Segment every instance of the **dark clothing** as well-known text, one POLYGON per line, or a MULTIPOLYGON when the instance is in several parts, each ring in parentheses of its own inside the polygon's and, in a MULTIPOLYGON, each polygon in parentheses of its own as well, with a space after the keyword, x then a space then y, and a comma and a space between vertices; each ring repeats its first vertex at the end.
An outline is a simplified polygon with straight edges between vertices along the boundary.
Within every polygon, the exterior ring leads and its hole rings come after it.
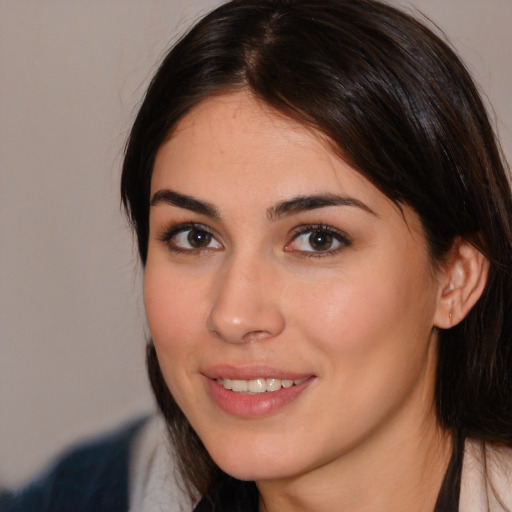
POLYGON ((44 473, 20 492, 6 492, 0 496, 0 512, 126 512, 128 508, 128 466, 131 441, 145 420, 141 419, 103 438, 83 444, 66 453, 44 473))
POLYGON ((196 507, 193 512, 258 512, 259 502, 259 497, 257 488, 254 482, 243 482, 232 478, 224 474, 220 483, 217 484, 212 494, 203 498, 196 507))

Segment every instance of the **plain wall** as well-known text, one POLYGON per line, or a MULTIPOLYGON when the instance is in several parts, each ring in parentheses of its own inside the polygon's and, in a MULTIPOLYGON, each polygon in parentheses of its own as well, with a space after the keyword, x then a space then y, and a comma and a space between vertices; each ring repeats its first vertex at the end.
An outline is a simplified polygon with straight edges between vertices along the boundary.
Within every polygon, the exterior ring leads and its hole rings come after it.
MULTIPOLYGON (((219 2, 211 0, 44 0, 0 0, 0 485, 16 485, 46 463, 62 446, 154 408, 144 369, 144 315, 140 297, 140 277, 133 240, 121 212, 118 189, 120 163, 127 132, 150 77, 165 48, 198 16, 219 2)), ((412 4, 434 19, 456 46, 496 110, 498 127, 508 159, 512 153, 512 35, 512 0, 415 0, 412 4)))

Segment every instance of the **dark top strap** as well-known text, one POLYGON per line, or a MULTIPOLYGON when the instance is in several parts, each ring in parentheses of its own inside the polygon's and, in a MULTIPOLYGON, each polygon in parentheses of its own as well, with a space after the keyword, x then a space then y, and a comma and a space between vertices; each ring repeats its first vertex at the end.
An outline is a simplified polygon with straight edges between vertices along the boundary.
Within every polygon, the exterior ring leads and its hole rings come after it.
POLYGON ((454 438, 451 458, 439 493, 434 512, 458 512, 459 508, 460 491, 465 441, 464 437, 457 433, 454 438))
POLYGON ((202 499, 196 507, 193 512, 258 512, 259 502, 259 494, 255 483, 237 480, 224 473, 222 473, 217 480, 211 491, 202 499))

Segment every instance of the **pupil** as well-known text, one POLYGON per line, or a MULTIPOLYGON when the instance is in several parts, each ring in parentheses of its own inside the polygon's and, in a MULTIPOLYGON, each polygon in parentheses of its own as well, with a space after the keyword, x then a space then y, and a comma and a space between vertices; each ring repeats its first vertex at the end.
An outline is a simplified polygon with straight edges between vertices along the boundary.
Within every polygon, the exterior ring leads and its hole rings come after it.
POLYGON ((311 234, 309 241, 312 247, 317 250, 327 250, 331 247, 333 238, 331 234, 321 231, 316 231, 311 234))
POLYGON ((191 230, 188 235, 188 241, 192 247, 198 248, 208 246, 211 240, 211 234, 205 231, 197 230, 191 230))

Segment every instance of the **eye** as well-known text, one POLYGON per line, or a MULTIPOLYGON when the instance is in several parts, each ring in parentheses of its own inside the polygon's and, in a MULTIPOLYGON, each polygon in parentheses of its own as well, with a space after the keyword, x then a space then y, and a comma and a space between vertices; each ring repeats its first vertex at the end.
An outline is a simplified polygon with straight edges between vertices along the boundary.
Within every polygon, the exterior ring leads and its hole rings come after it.
POLYGON ((350 245, 349 241, 343 234, 331 227, 320 225, 315 226, 307 226, 300 228, 293 238, 291 242, 287 245, 285 250, 290 251, 297 251, 305 253, 320 253, 317 255, 326 255, 335 253, 339 250, 350 245))
POLYGON ((172 227, 164 233, 159 238, 162 242, 166 243, 170 250, 177 252, 197 251, 206 250, 215 250, 222 249, 222 244, 218 241, 207 227, 198 224, 188 223, 172 227))

